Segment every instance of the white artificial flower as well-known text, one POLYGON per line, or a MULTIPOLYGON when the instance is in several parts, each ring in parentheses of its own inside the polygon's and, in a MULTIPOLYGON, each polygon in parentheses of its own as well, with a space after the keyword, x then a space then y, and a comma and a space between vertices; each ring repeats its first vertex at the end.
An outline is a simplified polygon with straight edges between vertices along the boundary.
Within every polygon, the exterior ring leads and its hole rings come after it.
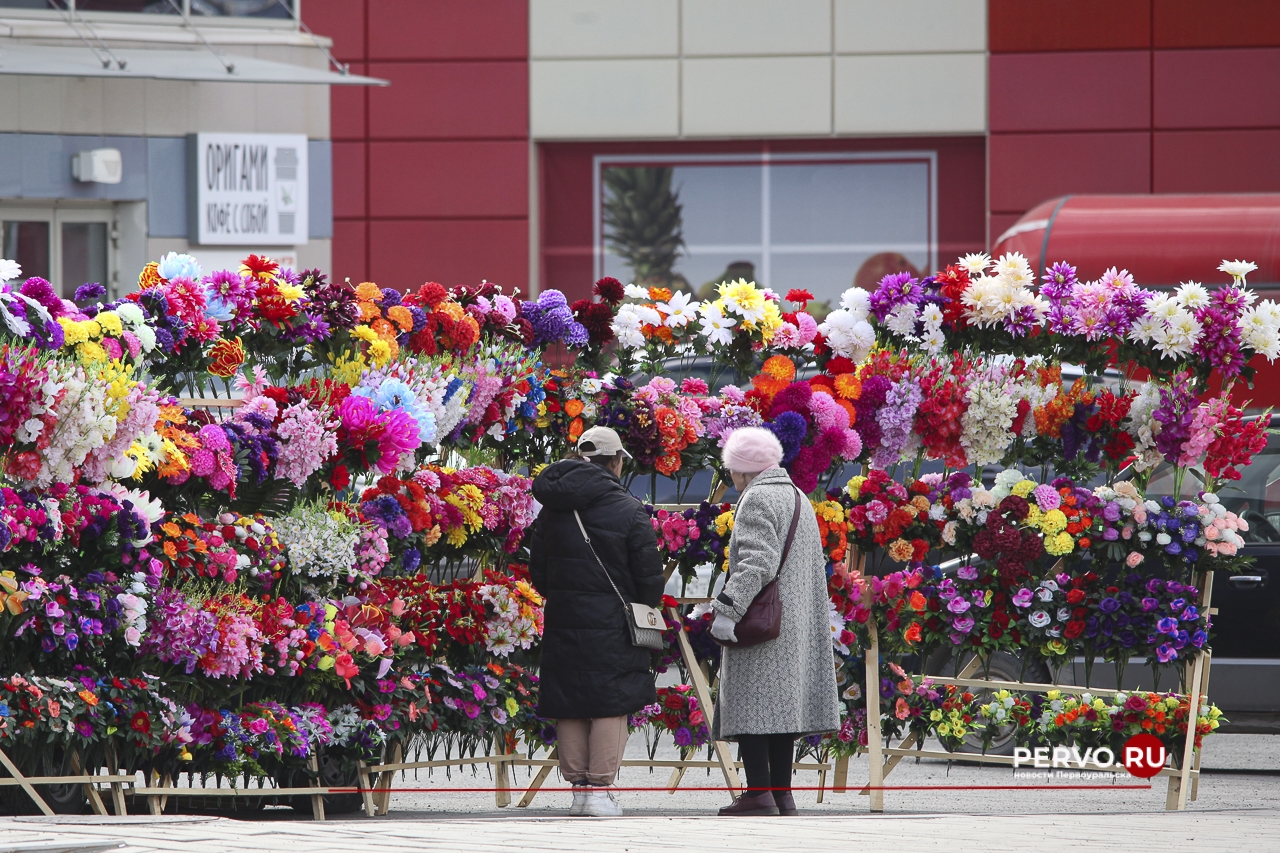
POLYGON ((991 257, 985 253, 971 253, 963 256, 959 259, 959 265, 965 268, 969 273, 971 277, 982 275, 991 263, 991 257))
POLYGON ((145 317, 140 307, 132 302, 123 302, 114 309, 114 310, 123 322, 133 326, 139 325, 145 323, 145 317))
POLYGON ((846 290, 841 296, 841 309, 852 315, 855 320, 866 320, 870 313, 870 295, 868 291, 859 287, 854 287, 846 290))
POLYGON ((676 291, 669 301, 657 303, 657 310, 667 315, 665 323, 669 328, 680 328, 697 318, 698 302, 691 302, 691 297, 686 292, 676 291))
POLYGON ((613 320, 611 327, 620 344, 624 347, 633 349, 644 346, 645 339, 641 329, 643 323, 637 310, 637 306, 624 304, 619 309, 613 320))
POLYGON ((997 275, 1011 275, 1016 274, 1030 277, 1030 267, 1026 257, 1020 253, 1015 252, 1003 254, 995 263, 994 268, 997 275))
POLYGON ((1002 271, 999 276, 1005 283, 1014 287, 1028 287, 1034 284, 1034 278, 1029 267, 1018 267, 1020 268, 1002 271))
POLYGON ((662 317, 657 309, 649 305, 636 305, 634 310, 642 325, 659 326, 663 325, 662 317))
POLYGON ((1209 302, 1209 296, 1205 287, 1199 283, 1192 281, 1181 284, 1176 291, 1176 298, 1181 306, 1192 311, 1207 306, 1209 302))
POLYGON ((921 341, 923 348, 931 355, 936 355, 941 352, 946 342, 945 337, 939 328, 930 327, 926 329, 921 341))
POLYGON ((1180 302, 1167 292, 1159 292, 1147 302, 1147 313, 1163 320, 1169 320, 1180 310, 1180 302))
POLYGON ((908 337, 913 336, 917 320, 917 308, 913 303, 904 302, 894 307, 886 319, 885 326, 892 332, 901 336, 908 337))
POLYGON ((702 334, 706 336, 709 344, 726 346, 732 343, 733 337, 733 327, 737 324, 734 319, 726 317, 718 306, 710 302, 706 302, 701 307, 700 327, 702 334))
POLYGON ((936 304, 931 302, 924 305, 920 312, 919 319, 924 323, 927 328, 935 328, 940 327, 944 319, 942 311, 936 304))
POLYGON ((13 260, 5 259, 0 259, 0 282, 11 281, 21 277, 21 267, 19 263, 13 260))
POLYGON ((626 298, 644 300, 648 300, 649 296, 649 292, 647 288, 636 285, 634 283, 625 285, 624 292, 626 298))
POLYGON ((1164 329, 1153 338, 1156 349, 1166 356, 1176 358, 1189 354, 1198 340, 1202 331, 1201 325, 1189 311, 1180 310, 1168 321, 1164 329))
POLYGON ((1131 327, 1128 333, 1129 340, 1139 344, 1146 344, 1153 340, 1157 333, 1164 330, 1165 320, 1148 313, 1135 322, 1131 327))
POLYGON ((1243 281, 1249 273, 1257 269, 1257 264, 1251 262, 1238 260, 1228 261, 1224 260, 1217 270, 1225 272, 1232 276, 1238 281, 1243 281))

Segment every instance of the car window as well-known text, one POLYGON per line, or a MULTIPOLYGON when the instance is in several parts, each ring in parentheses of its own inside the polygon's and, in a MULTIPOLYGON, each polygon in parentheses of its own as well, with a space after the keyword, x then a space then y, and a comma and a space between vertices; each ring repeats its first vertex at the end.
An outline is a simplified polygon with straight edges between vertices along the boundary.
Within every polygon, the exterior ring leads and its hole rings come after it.
MULTIPOLYGON (((1280 543, 1280 434, 1272 431, 1268 446, 1255 456, 1251 464, 1241 469, 1241 480, 1225 481, 1219 486, 1218 494, 1226 508, 1238 514, 1249 523, 1249 530, 1242 535, 1246 543, 1280 543)), ((1163 463, 1153 473, 1147 492, 1148 497, 1160 497, 1174 494, 1174 468, 1163 463)), ((1184 476, 1181 493, 1184 497, 1194 495, 1204 482, 1204 473, 1199 467, 1192 467, 1184 476)))

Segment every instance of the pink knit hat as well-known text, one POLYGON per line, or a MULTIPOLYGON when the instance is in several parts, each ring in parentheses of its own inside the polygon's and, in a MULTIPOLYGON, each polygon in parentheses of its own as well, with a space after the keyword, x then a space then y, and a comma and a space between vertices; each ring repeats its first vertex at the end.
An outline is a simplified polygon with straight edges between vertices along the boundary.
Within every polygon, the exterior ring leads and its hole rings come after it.
POLYGON ((756 473, 779 464, 783 456, 783 448, 773 432, 759 427, 742 427, 733 431, 728 438, 722 451, 722 462, 731 471, 741 473, 756 473))

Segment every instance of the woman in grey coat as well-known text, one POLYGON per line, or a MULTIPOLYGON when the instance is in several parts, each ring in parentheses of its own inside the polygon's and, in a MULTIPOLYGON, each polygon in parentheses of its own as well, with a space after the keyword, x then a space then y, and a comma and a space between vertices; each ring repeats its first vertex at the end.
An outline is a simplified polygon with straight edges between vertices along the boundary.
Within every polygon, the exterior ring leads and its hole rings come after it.
POLYGON ((772 432, 759 428, 741 428, 730 435, 721 456, 740 494, 729 549, 729 570, 723 591, 711 605, 716 614, 710 633, 719 640, 737 642, 734 629, 762 588, 776 577, 782 608, 781 630, 778 638, 745 648, 726 647, 723 651, 713 737, 738 742, 749 789, 731 805, 719 810, 722 815, 796 814, 791 784, 795 740, 800 736, 837 730, 840 723, 824 555, 816 519, 807 499, 802 498, 800 515, 785 566, 778 567, 796 508, 796 489, 786 471, 778 466, 784 452, 772 432))

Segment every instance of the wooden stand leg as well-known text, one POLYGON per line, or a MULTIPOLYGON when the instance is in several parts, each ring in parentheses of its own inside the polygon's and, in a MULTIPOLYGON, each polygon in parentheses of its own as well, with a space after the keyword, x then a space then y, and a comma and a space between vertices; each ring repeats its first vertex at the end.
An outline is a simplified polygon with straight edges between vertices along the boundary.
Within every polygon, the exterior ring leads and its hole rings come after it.
MULTIPOLYGON (((96 787, 90 783, 85 783, 84 790, 94 815, 105 816, 107 811, 96 787)), ((82 765, 78 753, 72 751, 70 755, 70 765, 73 773, 78 775, 86 772, 82 765)))
MULTIPOLYGON (((381 815, 388 815, 392 784, 396 771, 383 771, 380 775, 376 797, 376 814, 381 815)), ((392 758, 390 763, 397 764, 403 762, 403 744, 397 740, 392 751, 392 758)))
MULTIPOLYGON (((495 804, 497 808, 507 808, 511 803, 510 784, 510 766, 505 760, 496 763, 494 775, 495 783, 495 804)), ((506 755, 505 744, 499 745, 495 743, 495 749, 499 749, 498 758, 506 755)))
MULTIPOLYGON (((684 663, 694 683, 694 689, 705 718, 709 730, 713 730, 715 708, 711 698, 711 691, 703 672, 696 659, 685 633, 681 630, 677 632, 677 639, 684 663)), ((722 741, 713 741, 713 748, 731 796, 742 788, 738 775, 735 762, 730 753, 728 742, 722 741)), ((672 619, 680 621, 678 613, 675 608, 670 608, 669 612, 672 619)))
MULTIPOLYGON (((1170 778, 1166 799, 1166 810, 1185 810, 1191 790, 1191 771, 1196 762, 1197 754, 1195 747, 1195 730, 1201 703, 1205 700, 1207 658, 1208 652, 1201 649, 1190 666, 1186 684, 1188 700, 1187 734, 1183 746, 1179 774, 1170 778)), ((1213 572, 1206 572, 1200 578, 1200 612, 1208 612, 1211 603, 1213 580, 1213 572)))
MULTIPOLYGON (((127 806, 124 795, 122 782, 110 782, 109 786, 113 805, 113 811, 116 816, 122 816, 127 814, 127 806)), ((113 748, 107 752, 109 763, 108 767, 109 775, 120 775, 119 763, 113 748)))
POLYGON ((45 816, 52 816, 54 813, 32 785, 25 781, 25 777, 2 749, 0 749, 0 765, 15 779, 19 781, 20 786, 27 794, 45 816))
POLYGON ((847 791, 848 776, 850 760, 849 756, 844 756, 836 759, 834 770, 833 793, 843 793, 847 791))
MULTIPOLYGON (((545 781, 549 776, 553 768, 549 764, 539 768, 529 786, 517 804, 517 808, 527 808, 531 803, 545 781)), ((553 759, 558 757, 558 748, 553 747, 548 755, 548 759, 553 759)))
MULTIPOLYGON (((878 633, 874 616, 868 623, 870 642, 865 657, 866 686, 865 690, 867 713, 869 776, 867 791, 870 799, 870 812, 884 812, 884 795, 883 788, 884 768, 883 743, 881 727, 880 707, 878 633)), ((870 585, 866 590, 870 598, 870 585)))
MULTIPOLYGON (((310 796, 313 813, 313 818, 318 821, 325 821, 325 816, 323 795, 319 794, 314 794, 310 796)), ((316 756, 313 752, 309 759, 309 766, 315 777, 311 783, 311 787, 321 787, 321 780, 319 776, 319 764, 316 756)))
POLYGON ((364 809, 367 816, 371 817, 375 816, 375 808, 370 776, 367 763, 363 760, 358 760, 357 765, 358 781, 361 791, 362 800, 364 809))
MULTIPOLYGON (((675 767, 672 771, 667 784, 667 787, 670 794, 674 794, 685 773, 686 768, 682 767, 675 767)), ((685 750, 680 750, 680 756, 681 760, 687 760, 689 757, 685 750)))
POLYGON ((825 763, 819 771, 819 784, 817 793, 816 802, 820 804, 824 801, 824 796, 828 771, 825 763))
MULTIPOLYGON (((1199 774, 1202 757, 1202 750, 1195 750, 1194 767, 1196 773, 1193 777, 1191 784, 1190 801, 1196 801, 1198 797, 1199 774)), ((1212 653, 1207 651, 1204 655, 1204 666, 1202 679, 1200 685, 1200 692, 1205 696, 1207 702, 1209 676, 1212 660, 1212 653)))

